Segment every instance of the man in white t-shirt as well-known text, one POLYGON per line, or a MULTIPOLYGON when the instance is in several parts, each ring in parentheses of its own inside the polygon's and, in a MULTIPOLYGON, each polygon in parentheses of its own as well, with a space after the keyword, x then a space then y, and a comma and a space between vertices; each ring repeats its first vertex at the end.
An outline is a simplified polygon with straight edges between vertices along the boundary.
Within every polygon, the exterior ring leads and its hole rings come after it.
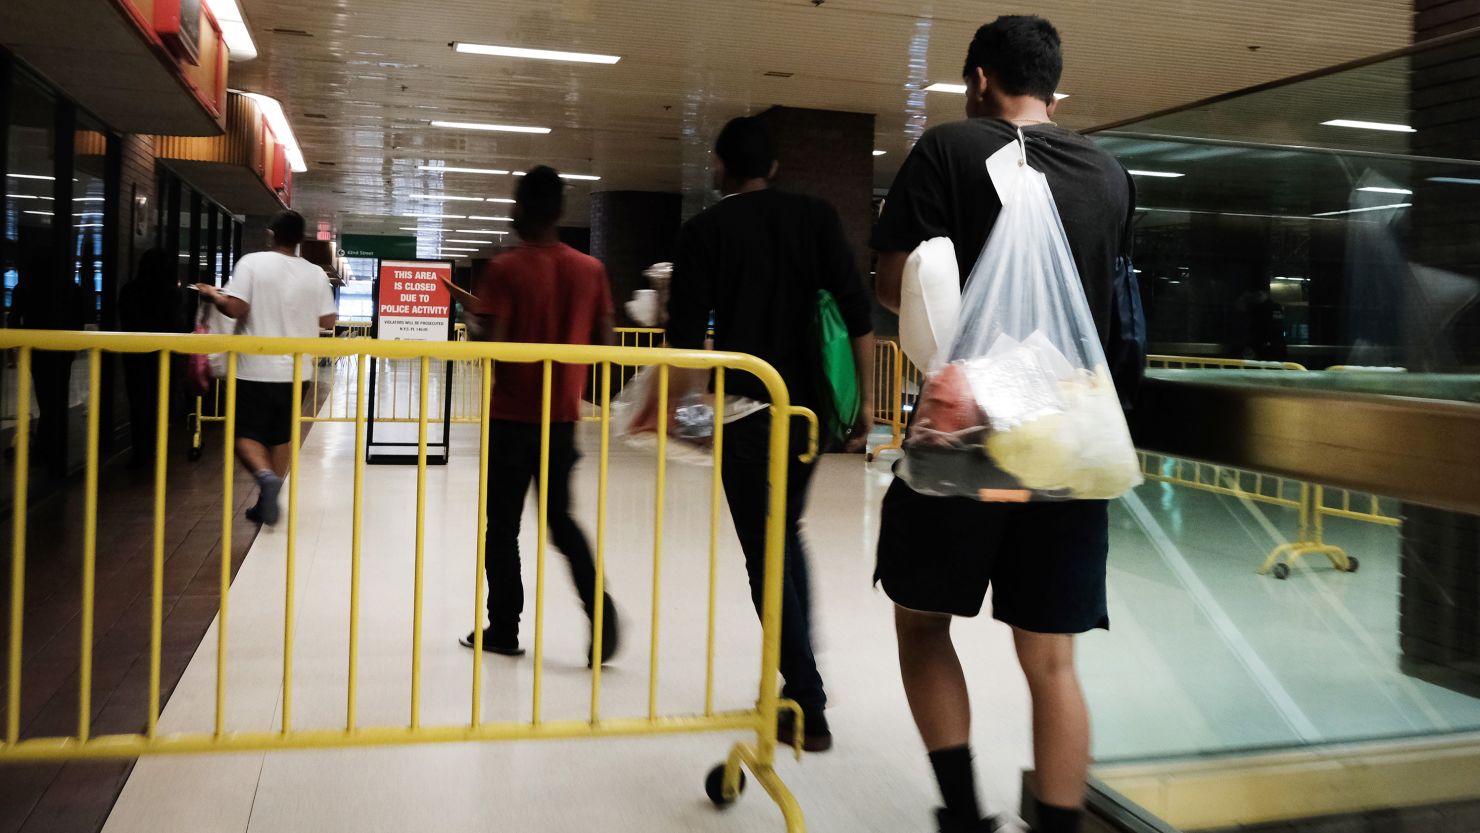
MULTIPOLYGON (((239 322, 238 335, 287 338, 317 338, 321 329, 333 328, 337 316, 335 300, 325 270, 297 256, 297 250, 305 235, 305 219, 295 211, 283 211, 270 222, 271 250, 246 255, 237 262, 231 281, 222 289, 206 284, 196 284, 203 298, 214 304, 222 314, 239 322)), ((251 521, 273 525, 279 518, 278 495, 289 465, 293 397, 303 394, 292 385, 294 372, 292 355, 242 355, 237 360, 236 452, 241 462, 257 479, 260 491, 257 504, 246 513, 251 521)), ((313 357, 303 356, 306 377, 313 357)))

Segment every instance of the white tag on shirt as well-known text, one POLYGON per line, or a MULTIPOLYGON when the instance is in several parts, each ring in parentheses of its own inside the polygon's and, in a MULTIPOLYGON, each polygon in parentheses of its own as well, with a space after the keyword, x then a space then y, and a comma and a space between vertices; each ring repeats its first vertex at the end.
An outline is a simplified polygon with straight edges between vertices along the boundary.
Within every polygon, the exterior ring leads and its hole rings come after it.
POLYGON ((1019 176, 1022 159, 1022 149, 1017 141, 1010 141, 986 161, 987 168, 1002 205, 1006 205, 1016 185, 1020 180, 1019 176))

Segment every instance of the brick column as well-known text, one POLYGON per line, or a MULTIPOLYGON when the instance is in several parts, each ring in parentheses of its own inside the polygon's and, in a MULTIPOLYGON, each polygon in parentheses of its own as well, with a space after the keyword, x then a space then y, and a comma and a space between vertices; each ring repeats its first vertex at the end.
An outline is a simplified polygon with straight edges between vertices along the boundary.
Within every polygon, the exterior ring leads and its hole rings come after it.
MULTIPOLYGON (((1480 517, 1405 504, 1401 562, 1400 636, 1403 668, 1410 674, 1472 694, 1480 691, 1480 517)), ((1480 101, 1472 92, 1480 86, 1480 39, 1471 39, 1415 54, 1410 75, 1412 150, 1414 155, 1480 160, 1480 101)), ((1408 257, 1417 265, 1480 279, 1480 187, 1431 182, 1427 177, 1439 175, 1480 179, 1474 168, 1441 171, 1439 165, 1415 165, 1408 257)), ((1438 346, 1404 358, 1412 368, 1447 372, 1480 363, 1480 311, 1472 307, 1440 332, 1438 346)), ((1480 0, 1415 0, 1415 43, 1480 27, 1480 0)), ((1403 341, 1423 343, 1424 339, 1408 337, 1403 341)))
POLYGON ((867 275, 870 261, 868 243, 873 224, 874 134, 875 115, 871 114, 795 108, 777 106, 759 114, 769 127, 776 145, 779 167, 774 186, 784 190, 816 196, 832 204, 842 219, 843 227, 861 270, 867 275))
POLYGON ((656 262, 672 261, 680 224, 683 197, 675 193, 633 191, 593 192, 591 199, 590 249, 592 255, 603 262, 607 268, 619 327, 636 324, 626 315, 625 302, 631 299, 635 290, 650 287, 642 272, 656 262))

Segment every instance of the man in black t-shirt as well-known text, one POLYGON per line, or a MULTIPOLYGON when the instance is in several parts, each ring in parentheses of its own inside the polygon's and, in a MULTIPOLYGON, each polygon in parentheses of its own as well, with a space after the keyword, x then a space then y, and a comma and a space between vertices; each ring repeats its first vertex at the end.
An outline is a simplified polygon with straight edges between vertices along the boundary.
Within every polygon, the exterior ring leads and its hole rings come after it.
MULTIPOLYGON (((836 210, 823 200, 769 188, 777 167, 773 145, 764 124, 757 118, 738 118, 727 124, 716 141, 716 185, 725 196, 719 203, 688 221, 682 229, 671 283, 667 337, 671 347, 702 350, 712 315, 715 349, 756 355, 776 368, 786 383, 793 404, 818 409, 824 395, 817 336, 812 325, 818 306, 818 290, 828 290, 836 300, 851 337, 862 402, 872 401, 873 342, 870 304, 836 210)), ((798 702, 804 714, 804 748, 817 753, 831 747, 832 739, 824 713, 826 698, 812 647, 808 566, 799 527, 815 465, 797 460, 806 445, 806 427, 794 421, 787 487, 780 668, 785 684, 782 694, 798 702)), ((763 600, 771 422, 768 390, 749 373, 727 373, 722 473, 726 497, 745 557, 754 603, 760 613, 763 600)), ((674 370, 674 402, 681 402, 686 391, 701 390, 708 374, 674 370)), ((872 423, 866 412, 847 444, 850 451, 862 450, 872 423)), ((791 712, 783 712, 779 732, 782 743, 790 743, 795 730, 791 712)))
MULTIPOLYGON (((896 479, 884 500, 876 577, 895 604, 901 670, 910 705, 930 757, 946 806, 937 813, 942 832, 992 830, 977 802, 970 748, 970 713, 967 686, 949 634, 953 616, 976 616, 991 586, 994 617, 1010 625, 1032 698, 1037 790, 1036 830, 1042 833, 1072 833, 1078 829, 1088 767, 1090 736, 1087 711, 1075 672, 1073 635, 1108 626, 1106 607, 1107 502, 1083 501, 1004 504, 921 496, 896 479), (922 539, 935 542, 922 553, 922 539)), ((879 257, 877 282, 881 303, 897 311, 905 260, 920 243, 940 236, 952 239, 964 283, 985 243, 1002 208, 985 161, 1024 132, 1028 164, 1047 175, 1101 339, 1111 330, 1115 260, 1126 252, 1135 193, 1125 170, 1092 142, 1051 122, 1062 64, 1059 33, 1043 18, 1009 15, 979 29, 964 65, 968 120, 933 128, 923 135, 897 175, 872 240, 879 257)))

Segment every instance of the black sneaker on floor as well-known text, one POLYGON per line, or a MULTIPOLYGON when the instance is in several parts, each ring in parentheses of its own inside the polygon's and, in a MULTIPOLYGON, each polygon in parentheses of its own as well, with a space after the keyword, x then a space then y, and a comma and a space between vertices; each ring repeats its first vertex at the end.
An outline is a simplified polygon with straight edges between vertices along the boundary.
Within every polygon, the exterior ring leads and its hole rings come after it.
POLYGON ((260 481, 260 493, 256 507, 258 522, 273 527, 279 521, 280 509, 278 503, 278 497, 284 483, 283 479, 271 474, 260 481))
MULTIPOLYGON (((610 662, 619 650, 620 644, 620 637, 619 616, 612 598, 608 595, 605 600, 603 615, 602 661, 603 666, 610 662)), ((594 649, 594 636, 588 652, 588 667, 591 666, 594 649)), ((594 635, 594 621, 592 625, 594 635)))
POLYGON ((245 517, 247 521, 257 524, 262 524, 263 520, 259 506, 255 505, 245 511, 245 517))
MULTIPOLYGON (((803 751, 811 753, 827 752, 833 745, 833 738, 826 719, 823 713, 818 712, 814 714, 804 714, 804 735, 802 745, 803 751)), ((783 746, 794 746, 795 730, 795 714, 787 708, 778 714, 778 743, 783 746)))
MULTIPOLYGON (((511 639, 501 639, 484 630, 482 649, 484 652, 513 657, 523 656, 526 652, 518 643, 517 638, 511 639)), ((464 637, 460 638, 459 642, 463 647, 474 648, 475 644, 476 632, 471 632, 464 637)))

